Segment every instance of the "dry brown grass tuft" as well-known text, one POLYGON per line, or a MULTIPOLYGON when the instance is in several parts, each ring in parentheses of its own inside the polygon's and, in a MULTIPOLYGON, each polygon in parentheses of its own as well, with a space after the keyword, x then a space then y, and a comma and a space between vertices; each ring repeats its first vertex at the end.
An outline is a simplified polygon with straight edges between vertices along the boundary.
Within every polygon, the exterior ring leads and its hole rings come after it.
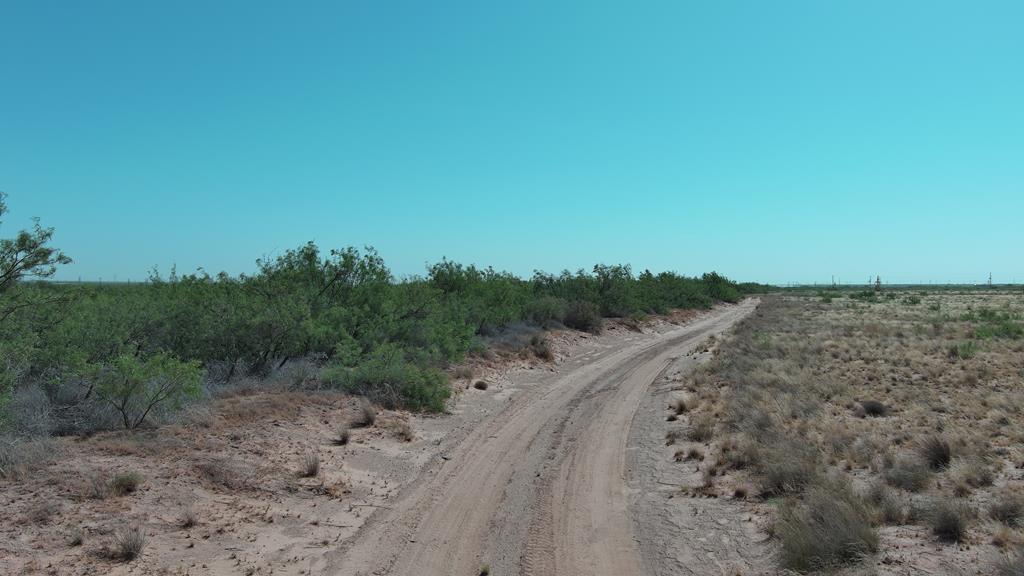
POLYGON ((966 502, 959 500, 935 499, 926 511, 925 518, 933 534, 938 537, 940 541, 954 543, 961 542, 966 534, 969 522, 973 515, 973 511, 966 502))
POLYGON ((351 436, 350 428, 347 426, 342 426, 337 432, 337 433, 331 440, 331 444, 338 446, 345 446, 350 442, 351 436))
POLYGON ((863 411, 864 415, 872 417, 881 417, 888 416, 891 410, 884 404, 875 400, 863 400, 859 402, 859 404, 863 411))
POLYGON ((318 452, 314 450, 309 450, 304 453, 299 472, 299 476, 307 478, 317 476, 320 471, 320 460, 318 452))
POLYGON ((114 538, 114 554, 116 558, 126 562, 132 561, 142 554, 147 544, 147 537, 142 528, 136 525, 132 525, 121 529, 116 532, 114 538))
POLYGON ((801 572, 834 568, 861 562, 864 558, 878 549, 878 537, 871 524, 868 507, 845 484, 823 483, 808 487, 807 492, 802 500, 788 500, 784 505, 774 526, 773 531, 780 541, 780 564, 786 569, 801 572))
POLYGON ((989 508, 989 516, 993 519, 1009 527, 1018 527, 1022 525, 1022 519, 1024 519, 1024 498, 1011 494, 1003 494, 996 499, 989 508))
POLYGON ((141 475, 135 472, 128 472, 116 475, 109 483, 109 492, 115 496, 123 496, 129 494, 134 493, 142 483, 143 479, 141 475))
POLYGON ((1024 547, 1019 547, 1015 552, 1007 555, 996 563, 994 569, 995 576, 1021 576, 1024 572, 1024 547))
POLYGON ((375 423, 377 418, 377 411, 370 402, 365 400, 361 401, 356 415, 351 422, 351 427, 358 428, 372 427, 375 423))
POLYGON ((933 475, 931 469, 919 459, 910 457, 905 457, 896 461, 894 465, 883 473, 884 479, 891 485, 910 492, 918 492, 924 489, 930 484, 933 475))
POLYGON ((248 475, 244 472, 245 468, 239 463, 229 458, 215 458, 197 463, 195 467, 200 476, 216 486, 230 490, 240 490, 248 487, 248 475))
POLYGON ((919 452, 923 460, 932 470, 937 471, 944 470, 949 467, 952 459, 952 449, 948 441, 938 436, 930 436, 921 441, 919 452))
POLYGON ((193 505, 188 505, 183 508, 179 516, 179 520, 178 525, 182 528, 187 529, 195 526, 199 524, 199 516, 193 505))

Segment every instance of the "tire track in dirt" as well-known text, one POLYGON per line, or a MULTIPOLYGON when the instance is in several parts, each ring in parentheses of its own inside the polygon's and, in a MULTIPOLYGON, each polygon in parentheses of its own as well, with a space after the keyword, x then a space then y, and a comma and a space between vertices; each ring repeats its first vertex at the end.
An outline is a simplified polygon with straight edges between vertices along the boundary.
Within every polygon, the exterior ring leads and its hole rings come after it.
POLYGON ((322 567, 327 574, 368 574, 420 575, 477 574, 484 563, 491 564, 493 574, 554 575, 620 575, 641 573, 641 557, 628 507, 629 491, 626 475, 626 447, 633 416, 650 385, 673 357, 699 344, 707 335, 725 330, 755 307, 753 302, 718 310, 674 331, 616 349, 564 373, 552 383, 513 397, 503 411, 468 434, 459 444, 427 467, 389 508, 380 509, 353 539, 327 556, 322 567))

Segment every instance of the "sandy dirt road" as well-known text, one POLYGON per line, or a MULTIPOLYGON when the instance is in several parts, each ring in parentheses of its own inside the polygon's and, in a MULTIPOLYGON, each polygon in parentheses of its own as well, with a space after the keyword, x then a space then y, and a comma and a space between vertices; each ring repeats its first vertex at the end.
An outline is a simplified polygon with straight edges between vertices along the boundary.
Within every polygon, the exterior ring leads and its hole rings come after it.
POLYGON ((569 362, 549 384, 509 398, 507 407, 466 434, 459 442, 440 454, 386 507, 381 507, 357 535, 324 558, 323 574, 476 575, 487 564, 492 574, 553 575, 622 575, 656 573, 638 538, 645 520, 630 506, 645 471, 627 468, 642 459, 628 457, 630 434, 638 410, 656 377, 710 336, 726 330, 756 307, 756 301, 719 309, 684 326, 653 338, 586 355, 569 362))

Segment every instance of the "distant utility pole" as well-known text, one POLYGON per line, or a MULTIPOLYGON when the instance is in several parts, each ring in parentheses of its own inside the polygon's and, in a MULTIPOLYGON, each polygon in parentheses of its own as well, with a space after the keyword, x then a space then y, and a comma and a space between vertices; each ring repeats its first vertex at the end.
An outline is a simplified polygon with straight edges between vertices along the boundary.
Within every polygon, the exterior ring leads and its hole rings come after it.
POLYGON ((988 284, 989 288, 991 288, 993 283, 992 280, 992 273, 990 272, 988 280, 988 284))
POLYGON ((875 283, 875 292, 881 292, 882 289, 881 286, 880 276, 876 276, 875 283))

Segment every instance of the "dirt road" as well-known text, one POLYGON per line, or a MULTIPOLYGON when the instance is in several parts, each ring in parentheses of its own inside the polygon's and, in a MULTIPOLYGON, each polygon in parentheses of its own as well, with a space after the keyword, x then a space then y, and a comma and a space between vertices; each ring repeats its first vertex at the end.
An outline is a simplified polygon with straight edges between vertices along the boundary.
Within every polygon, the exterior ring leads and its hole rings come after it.
POLYGON ((325 559, 324 574, 477 575, 486 564, 493 574, 554 575, 624 575, 654 573, 637 537, 644 521, 630 504, 644 470, 628 470, 626 465, 645 460, 627 457, 634 417, 652 383, 671 361, 692 364, 696 361, 680 358, 712 334, 722 332, 755 308, 756 302, 751 301, 716 311, 676 330, 618 348, 594 352, 568 362, 548 384, 510 397, 506 408, 473 429, 435 459, 387 508, 380 508, 357 535, 325 559))

